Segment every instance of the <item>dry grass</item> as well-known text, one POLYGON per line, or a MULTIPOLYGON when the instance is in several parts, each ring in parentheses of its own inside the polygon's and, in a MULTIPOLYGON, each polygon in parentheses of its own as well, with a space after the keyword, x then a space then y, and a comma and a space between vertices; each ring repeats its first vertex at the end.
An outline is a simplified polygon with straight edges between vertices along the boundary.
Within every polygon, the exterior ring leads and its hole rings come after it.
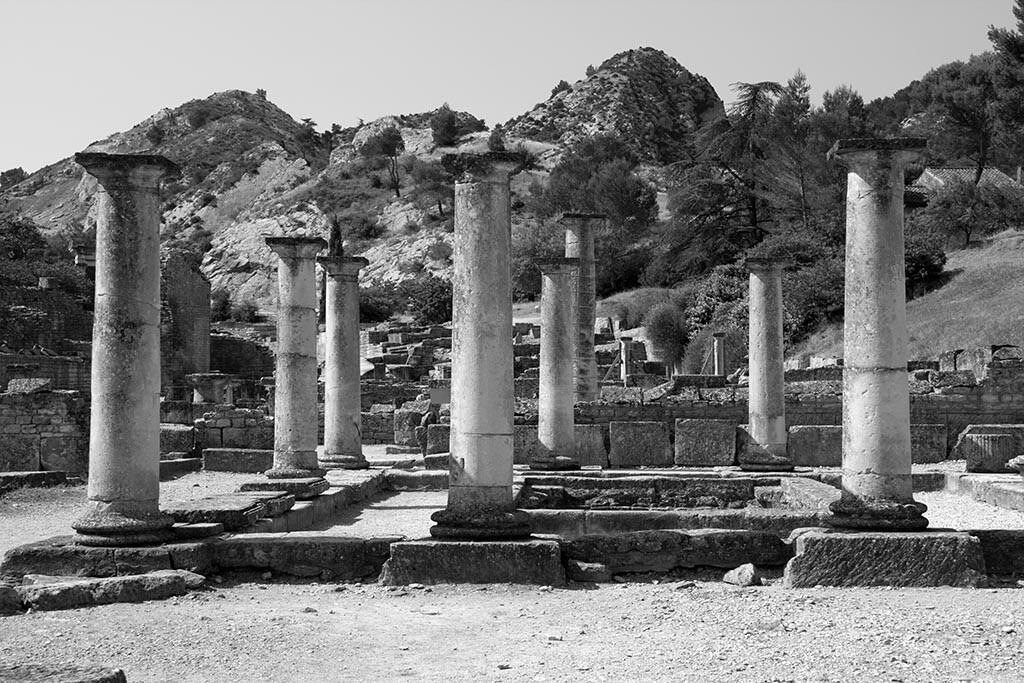
MULTIPOLYGON (((909 355, 911 359, 933 357, 944 351, 960 348, 972 348, 995 344, 1011 344, 1024 345, 1024 235, 1015 231, 1008 231, 969 248, 953 252, 948 255, 946 271, 951 277, 945 285, 908 303, 909 355)), ((838 325, 821 330, 793 352, 823 355, 842 355, 842 326, 838 325)))

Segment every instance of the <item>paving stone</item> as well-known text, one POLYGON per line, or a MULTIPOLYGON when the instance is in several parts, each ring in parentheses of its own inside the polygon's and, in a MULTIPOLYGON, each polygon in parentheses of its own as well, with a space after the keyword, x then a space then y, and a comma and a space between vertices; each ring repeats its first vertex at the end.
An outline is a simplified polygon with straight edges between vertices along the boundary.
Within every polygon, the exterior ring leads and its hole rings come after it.
POLYGON ((168 502, 162 505, 163 511, 171 516, 177 522, 195 523, 200 522, 222 523, 226 530, 235 531, 251 525, 259 518, 265 516, 266 505, 256 498, 248 497, 244 498, 228 496, 220 497, 213 496, 192 501, 168 502))
POLYGON ((805 531, 795 539, 795 555, 786 566, 783 585, 792 588, 807 588, 817 586, 912 586, 916 587, 939 586, 976 587, 985 585, 985 567, 981 544, 977 538, 963 532, 851 532, 821 529, 805 531))
POLYGON ((261 473, 271 468, 273 464, 273 451, 261 449, 213 448, 205 448, 202 453, 203 470, 209 471, 261 473))
POLYGON ((812 510, 828 514, 830 512, 829 505, 841 498, 841 491, 837 488, 812 479, 800 477, 780 477, 780 484, 783 503, 790 508, 805 509, 812 510))
POLYGON ((711 419, 681 418, 675 421, 674 464, 679 465, 705 467, 734 465, 736 458, 736 426, 732 421, 711 419))
POLYGON ((88 666, 76 666, 56 667, 32 664, 16 664, 12 665, 0 664, 0 680, 9 683, 126 683, 127 679, 122 669, 88 666))
POLYGON ((308 478, 284 479, 272 479, 268 478, 246 482, 241 485, 240 490, 244 492, 253 491, 284 491, 293 495, 298 500, 308 500, 327 491, 330 485, 327 479, 316 477, 308 478))
POLYGON ((558 541, 543 540, 466 542, 422 540, 397 542, 391 545, 391 558, 385 563, 381 576, 381 583, 389 585, 456 583, 503 583, 560 586, 565 584, 565 574, 558 541))
POLYGON ((610 442, 609 463, 611 467, 653 466, 672 466, 674 458, 667 425, 663 422, 651 421, 610 421, 609 426, 609 438, 610 442))
POLYGON ((21 586, 16 589, 26 607, 36 610, 55 610, 124 602, 139 602, 183 595, 188 591, 186 572, 179 570, 164 570, 145 574, 96 579, 76 579, 65 582, 21 586))

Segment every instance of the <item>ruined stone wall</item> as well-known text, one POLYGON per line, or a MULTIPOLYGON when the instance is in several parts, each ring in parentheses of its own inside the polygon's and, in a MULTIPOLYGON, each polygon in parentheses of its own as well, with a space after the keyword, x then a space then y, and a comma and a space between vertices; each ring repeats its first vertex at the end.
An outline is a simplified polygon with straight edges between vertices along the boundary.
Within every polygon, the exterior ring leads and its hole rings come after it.
POLYGON ((33 393, 0 393, 0 437, 4 441, 0 452, 0 471, 36 471, 40 470, 65 471, 72 475, 84 476, 88 470, 88 440, 89 421, 87 399, 82 393, 73 391, 42 391, 33 393))
POLYGON ((210 283, 204 275, 179 253, 164 254, 161 264, 161 378, 163 387, 181 386, 185 384, 184 376, 188 374, 208 372, 210 368, 210 283))
POLYGON ((46 378, 52 381, 51 389, 78 391, 88 394, 90 387, 91 363, 89 358, 77 357, 33 355, 25 354, 0 354, 0 390, 4 390, 11 379, 22 378, 46 378))
MULTIPOLYGON (((239 408, 229 405, 217 405, 201 404, 207 407, 201 418, 194 420, 196 445, 200 448, 272 449, 274 441, 273 432, 274 427, 273 418, 266 415, 262 410, 239 408)), ((194 404, 192 409, 197 411, 199 404, 194 404)))
POLYGON ((0 302, 6 310, 0 318, 0 339, 13 349, 28 349, 38 345, 62 353, 68 353, 72 351, 68 340, 90 340, 92 331, 92 312, 86 309, 87 300, 58 290, 44 289, 33 287, 6 287, 0 296, 0 302))
POLYGON ((252 340, 228 334, 211 334, 209 340, 210 370, 235 375, 243 379, 254 380, 273 375, 275 370, 275 359, 271 349, 252 340))

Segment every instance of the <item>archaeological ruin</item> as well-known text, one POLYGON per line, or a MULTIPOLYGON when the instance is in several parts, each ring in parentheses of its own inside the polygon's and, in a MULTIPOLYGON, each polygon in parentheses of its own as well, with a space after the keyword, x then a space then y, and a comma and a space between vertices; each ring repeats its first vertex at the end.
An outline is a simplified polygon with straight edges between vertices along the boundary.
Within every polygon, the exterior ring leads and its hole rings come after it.
MULTIPOLYGON (((7 390, 0 395, 0 429, 8 441, 0 487, 55 485, 76 477, 88 482, 88 504, 67 534, 10 549, 1 564, 0 608, 16 611, 37 607, 27 574, 103 581, 164 571, 179 595, 199 575, 242 573, 332 582, 379 581, 384 584, 517 583, 559 586, 710 567, 723 572, 749 565, 787 586, 982 586, 996 577, 1024 574, 1024 529, 932 529, 915 493, 941 491, 1024 512, 1024 349, 1004 346, 962 350, 908 363, 903 232, 903 168, 923 147, 922 139, 841 139, 831 153, 847 170, 845 354, 840 362, 799 362, 783 357, 783 260, 748 258, 749 355, 745 375, 728 365, 724 333, 712 335, 708 374, 682 375, 674 363, 656 360, 643 332, 596 314, 594 236, 601 214, 566 213, 564 257, 541 261, 540 324, 514 321, 510 275, 511 229, 510 180, 527 162, 518 151, 448 155, 443 163, 455 175, 452 321, 446 325, 359 324, 359 277, 368 260, 345 253, 339 241, 301 233, 265 235, 278 266, 276 323, 229 335, 161 296, 161 283, 183 302, 209 296, 209 284, 161 273, 159 187, 178 167, 162 156, 85 152, 75 158, 99 184, 95 298, 88 386, 58 384, 50 373, 6 365, 7 390), (189 472, 246 474, 244 483, 181 500, 162 498, 159 483, 189 472), (432 500, 381 522, 372 504, 383 496, 400 502, 413 491, 432 500), (327 280, 318 295, 317 267, 327 280)), ((77 590, 77 606, 117 600, 105 592, 77 590)))

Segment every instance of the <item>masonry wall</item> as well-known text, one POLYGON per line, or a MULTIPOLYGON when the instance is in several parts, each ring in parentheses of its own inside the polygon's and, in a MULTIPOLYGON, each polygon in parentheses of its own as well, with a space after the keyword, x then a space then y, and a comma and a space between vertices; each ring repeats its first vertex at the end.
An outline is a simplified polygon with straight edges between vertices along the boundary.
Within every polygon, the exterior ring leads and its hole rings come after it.
POLYGON ((17 354, 0 354, 0 391, 5 390, 10 379, 21 378, 46 378, 51 380, 53 389, 77 391, 87 394, 90 390, 91 361, 88 357, 48 356, 19 353, 17 354))
POLYGON ((243 379, 255 380, 273 375, 275 370, 275 358, 270 348, 252 340, 228 334, 211 334, 209 340, 210 370, 235 375, 243 379))
POLYGON ((4 444, 0 451, 0 471, 18 471, 59 470, 83 477, 88 471, 88 405, 84 394, 72 391, 44 391, 35 393, 0 393, 0 438, 4 444))

